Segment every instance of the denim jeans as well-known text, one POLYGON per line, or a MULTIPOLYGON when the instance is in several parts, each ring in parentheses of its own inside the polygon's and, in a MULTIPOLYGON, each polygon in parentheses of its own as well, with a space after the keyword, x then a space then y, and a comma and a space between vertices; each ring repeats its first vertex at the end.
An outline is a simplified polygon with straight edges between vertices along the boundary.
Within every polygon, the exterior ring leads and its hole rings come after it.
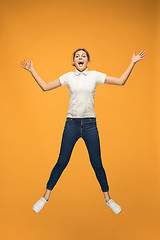
POLYGON ((52 190, 53 188, 56 184, 62 173, 66 167, 70 159, 73 148, 75 144, 80 137, 82 137, 85 143, 88 150, 90 161, 93 168, 98 181, 103 192, 108 192, 109 188, 105 171, 102 164, 100 145, 99 134, 98 132, 96 119, 95 117, 81 118, 71 118, 67 117, 66 120, 63 133, 62 138, 61 146, 59 156, 57 162, 53 168, 46 186, 47 189, 52 190))

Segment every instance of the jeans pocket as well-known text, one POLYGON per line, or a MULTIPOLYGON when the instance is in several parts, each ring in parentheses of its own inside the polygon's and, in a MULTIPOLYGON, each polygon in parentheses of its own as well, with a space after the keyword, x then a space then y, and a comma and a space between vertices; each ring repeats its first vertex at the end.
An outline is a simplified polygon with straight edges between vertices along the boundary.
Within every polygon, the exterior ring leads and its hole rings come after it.
POLYGON ((73 122, 73 119, 72 118, 68 118, 67 117, 66 122, 69 123, 73 122))
POLYGON ((92 123, 96 122, 96 118, 89 118, 90 122, 94 122, 92 123))

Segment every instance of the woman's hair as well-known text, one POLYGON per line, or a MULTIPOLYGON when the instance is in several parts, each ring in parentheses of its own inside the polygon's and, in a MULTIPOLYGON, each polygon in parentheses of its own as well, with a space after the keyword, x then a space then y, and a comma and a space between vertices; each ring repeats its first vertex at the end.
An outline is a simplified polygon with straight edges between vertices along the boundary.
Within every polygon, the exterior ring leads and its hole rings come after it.
MULTIPOLYGON (((85 48, 80 48, 76 50, 73 54, 73 61, 77 51, 82 50, 86 52, 89 63, 90 61, 90 56, 88 52, 85 48)), ((74 64, 71 65, 76 66, 74 64)))

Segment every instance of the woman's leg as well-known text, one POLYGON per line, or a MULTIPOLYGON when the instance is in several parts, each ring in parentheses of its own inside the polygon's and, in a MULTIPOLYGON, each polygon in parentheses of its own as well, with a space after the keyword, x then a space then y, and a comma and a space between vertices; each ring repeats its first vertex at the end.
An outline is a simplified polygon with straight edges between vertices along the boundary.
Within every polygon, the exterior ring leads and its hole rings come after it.
POLYGON ((109 194, 109 188, 105 171, 103 167, 101 156, 100 144, 99 135, 96 122, 96 119, 90 119, 90 123, 88 125, 84 126, 83 135, 82 135, 88 150, 89 155, 91 164, 93 168, 102 190, 104 194, 104 196, 107 202, 111 198, 109 194))
POLYGON ((50 196, 51 190, 50 190, 46 188, 46 191, 44 195, 42 196, 48 201, 50 196))
POLYGON ((76 131, 75 127, 73 128, 70 123, 71 120, 67 120, 64 129, 62 137, 60 152, 59 157, 56 164, 55 165, 52 170, 48 181, 46 187, 46 191, 44 195, 44 197, 47 201, 48 200, 52 190, 56 184, 60 177, 62 173, 68 164, 70 159, 73 148, 76 142, 80 136, 79 137, 78 131, 76 131))

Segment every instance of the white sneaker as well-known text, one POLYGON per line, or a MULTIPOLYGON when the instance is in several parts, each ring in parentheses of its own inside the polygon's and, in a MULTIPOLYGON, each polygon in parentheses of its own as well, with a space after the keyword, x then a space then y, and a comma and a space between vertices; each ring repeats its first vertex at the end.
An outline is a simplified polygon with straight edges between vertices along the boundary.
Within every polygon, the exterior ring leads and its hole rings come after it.
POLYGON ((32 208, 36 213, 39 213, 43 207, 47 202, 47 200, 43 197, 35 203, 32 208))
POLYGON ((121 212, 122 210, 120 206, 116 203, 112 200, 114 199, 111 199, 108 201, 105 200, 105 197, 104 199, 107 206, 111 208, 114 213, 117 214, 121 212))

